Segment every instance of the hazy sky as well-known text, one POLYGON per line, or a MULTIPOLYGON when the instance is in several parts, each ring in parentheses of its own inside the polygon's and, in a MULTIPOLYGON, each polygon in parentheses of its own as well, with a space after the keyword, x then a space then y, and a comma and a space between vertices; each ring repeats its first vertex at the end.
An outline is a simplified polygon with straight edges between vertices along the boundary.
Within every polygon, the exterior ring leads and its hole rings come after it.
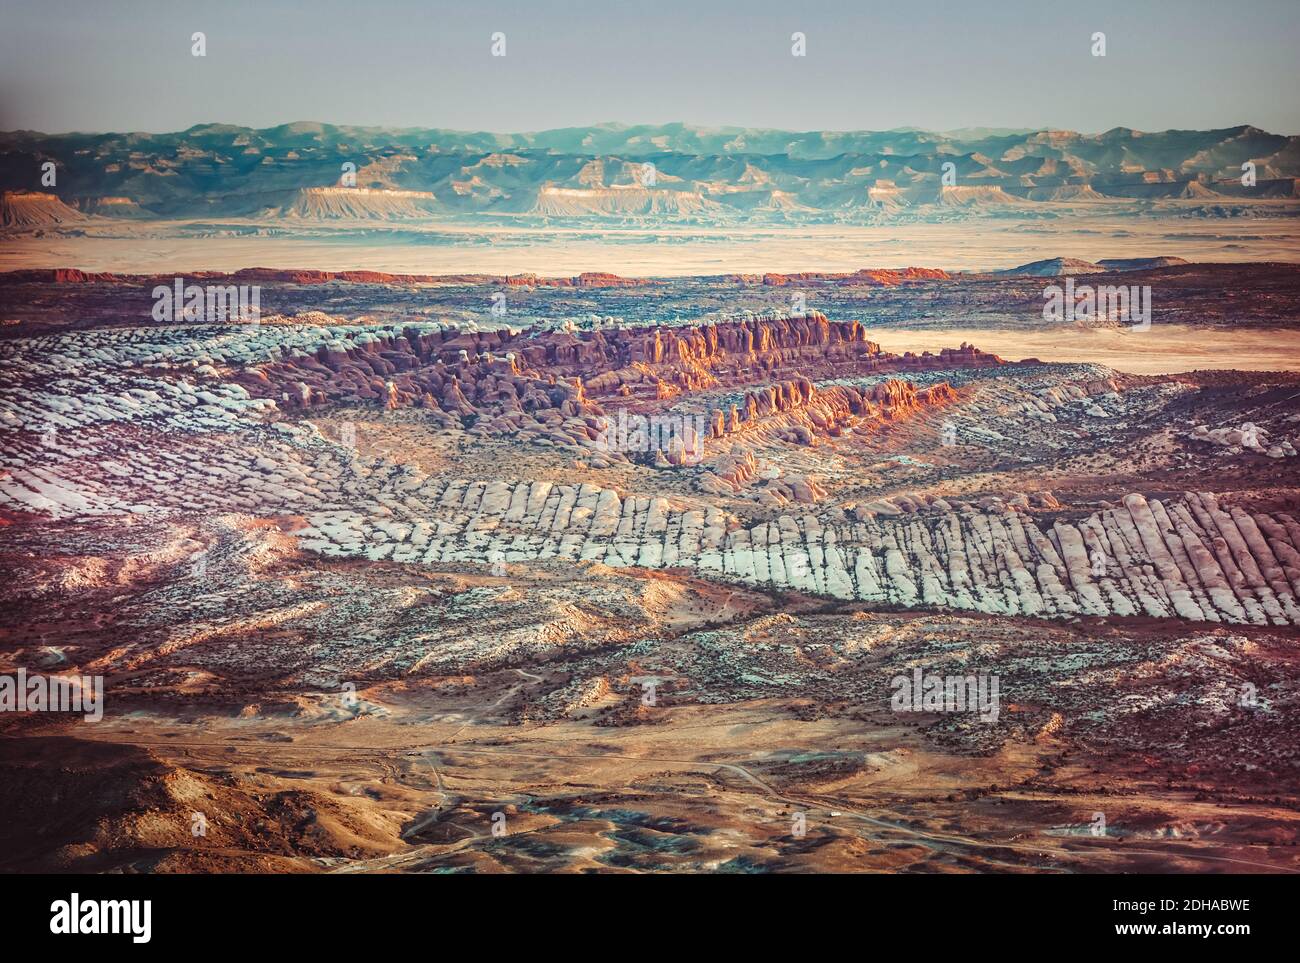
POLYGON ((172 131, 211 121, 262 127, 298 120, 354 124, 522 131, 609 121, 755 126, 795 129, 885 129, 904 125, 943 130, 967 126, 1050 127, 1098 132, 1118 125, 1148 130, 1227 127, 1247 122, 1277 133, 1300 133, 1300 3, 1295 0, 1137 0, 1086 2, 1052 0, 791 2, 702 0, 603 0, 596 2, 473 0, 374 0, 370 2, 245 0, 4 0, 0 13, 0 129, 172 131), (191 56, 191 34, 206 32, 207 57, 191 56), (1107 57, 1091 56, 1093 32, 1106 32, 1107 57), (805 33, 807 57, 791 56, 791 33, 805 33), (491 34, 506 34, 506 57, 491 57, 491 34))

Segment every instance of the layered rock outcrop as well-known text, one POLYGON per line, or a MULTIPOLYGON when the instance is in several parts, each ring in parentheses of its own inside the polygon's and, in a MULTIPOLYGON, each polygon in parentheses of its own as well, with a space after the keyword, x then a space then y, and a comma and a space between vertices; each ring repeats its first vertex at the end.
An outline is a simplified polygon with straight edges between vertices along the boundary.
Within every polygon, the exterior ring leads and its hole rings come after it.
MULTIPOLYGON (((691 499, 626 493, 598 485, 532 480, 432 478, 409 466, 367 457, 322 437, 309 422, 265 422, 278 405, 220 377, 220 370, 250 353, 249 344, 151 332, 115 331, 2 344, 7 389, 0 397, 0 426, 5 440, 0 506, 11 512, 61 519, 194 513, 241 513, 282 519, 309 552, 414 563, 509 563, 543 559, 591 560, 609 565, 686 568, 716 578, 900 607, 925 606, 1032 616, 1135 616, 1262 624, 1300 624, 1300 523, 1288 512, 1256 510, 1246 501, 1204 493, 1157 499, 1135 494, 1083 518, 1064 512, 1049 495, 957 505, 943 499, 900 497, 819 510, 819 483, 813 476, 766 477, 752 455, 730 454, 713 476, 733 487, 767 481, 773 518, 758 520, 691 499)), ((773 419, 808 415, 824 396, 836 405, 906 412, 927 393, 898 380, 820 388, 793 378, 753 402, 773 419)), ((385 375, 372 389, 388 404, 401 395, 396 361, 388 372, 379 336, 285 329, 277 342, 336 375, 357 359, 385 375)), ((581 383, 529 380, 514 415, 532 406, 572 440, 592 427, 578 411, 590 402, 581 383)), ((462 410, 479 414, 485 376, 469 387, 452 373, 441 385, 437 412, 458 419, 462 410)), ((926 391, 939 397, 952 389, 938 382, 926 391)))
POLYGON ((533 434, 559 444, 591 447, 608 406, 650 414, 695 394, 758 382, 765 384, 725 411, 703 405, 713 438, 779 413, 803 408, 808 416, 791 430, 808 444, 820 429, 833 433, 851 417, 898 416, 910 407, 942 402, 946 387, 910 393, 901 381, 864 390, 841 385, 816 395, 809 375, 848 377, 952 367, 986 367, 1003 362, 968 345, 931 355, 882 353, 856 321, 832 322, 814 311, 803 317, 757 317, 682 329, 650 327, 572 332, 475 331, 432 325, 359 332, 321 342, 313 351, 269 352, 265 363, 230 375, 254 397, 274 399, 284 410, 305 409, 328 402, 361 401, 393 407, 423 407, 434 421, 451 425, 451 418, 482 433, 533 434))

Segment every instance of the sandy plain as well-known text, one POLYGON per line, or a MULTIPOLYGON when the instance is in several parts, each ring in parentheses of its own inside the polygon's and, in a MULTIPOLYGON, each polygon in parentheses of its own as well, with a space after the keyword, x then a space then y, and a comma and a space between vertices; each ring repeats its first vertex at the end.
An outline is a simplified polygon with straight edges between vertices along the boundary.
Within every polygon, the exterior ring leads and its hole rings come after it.
POLYGON ((1247 330, 1197 329, 1179 325, 1154 326, 1147 332, 1134 332, 1113 329, 1028 331, 962 328, 959 334, 953 331, 888 328, 871 328, 871 336, 887 351, 937 351, 951 346, 956 336, 1011 361, 1032 358, 1059 363, 1098 363, 1132 374, 1170 374, 1205 369, 1268 371, 1300 371, 1300 332, 1288 330, 1247 330))
MULTIPOLYGON (((104 223, 81 235, 11 238, 0 242, 0 270, 61 266, 93 271, 132 272, 213 270, 232 271, 251 266, 285 269, 362 270, 433 274, 484 273, 557 276, 600 270, 633 277, 676 277, 738 273, 829 271, 920 266, 956 271, 1001 270, 1044 257, 1103 258, 1173 256, 1206 261, 1300 260, 1300 224, 1289 216, 1218 219, 1164 217, 1147 219, 1096 216, 1038 220, 984 218, 940 223, 869 226, 819 225, 722 228, 712 226, 596 227, 436 224, 397 229, 366 224, 276 223, 253 221, 104 223)), ((1278 207, 1280 215, 1295 208, 1278 207)))

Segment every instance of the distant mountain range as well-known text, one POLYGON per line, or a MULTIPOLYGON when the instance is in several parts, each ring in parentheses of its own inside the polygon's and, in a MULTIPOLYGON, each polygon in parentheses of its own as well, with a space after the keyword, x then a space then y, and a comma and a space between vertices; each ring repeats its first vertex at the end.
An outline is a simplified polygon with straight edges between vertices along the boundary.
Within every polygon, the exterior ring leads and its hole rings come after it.
POLYGON ((516 134, 336 126, 298 122, 266 129, 207 124, 176 133, 45 134, 25 131, 0 133, 0 188, 7 192, 0 215, 5 231, 61 229, 105 218, 247 218, 294 222, 425 220, 493 215, 540 221, 669 219, 703 223, 758 221, 842 221, 1017 214, 1066 205, 1111 205, 1118 211, 1180 204, 1203 214, 1234 213, 1254 201, 1300 198, 1300 139, 1244 126, 1221 130, 1147 133, 1119 127, 1101 134, 973 128, 942 133, 905 129, 877 132, 794 132, 762 129, 605 125, 516 134), (42 165, 54 162, 56 184, 42 185, 42 165), (1253 164, 1254 184, 1243 183, 1244 164, 1253 164))

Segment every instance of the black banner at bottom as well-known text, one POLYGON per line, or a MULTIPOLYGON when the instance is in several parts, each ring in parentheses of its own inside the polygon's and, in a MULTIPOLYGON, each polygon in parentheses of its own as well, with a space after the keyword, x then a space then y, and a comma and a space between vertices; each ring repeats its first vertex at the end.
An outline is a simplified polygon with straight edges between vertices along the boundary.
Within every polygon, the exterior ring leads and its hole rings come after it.
POLYGON ((913 932, 924 942, 969 938, 985 946, 1018 945, 1024 938, 1075 946, 1130 943, 1183 946, 1192 941, 1224 951, 1260 936, 1278 939, 1287 932, 1296 879, 1292 876, 817 876, 630 878, 462 876, 113 876, 9 876, 11 921, 22 942, 47 940, 84 950, 96 944, 132 953, 235 944, 244 949, 345 950, 355 939, 375 949, 375 941, 410 938, 420 933, 470 936, 483 929, 493 953, 508 945, 530 948, 575 936, 678 940, 686 933, 714 933, 727 944, 764 943, 776 933, 791 939, 843 938, 843 929, 884 928, 897 933, 913 932))

